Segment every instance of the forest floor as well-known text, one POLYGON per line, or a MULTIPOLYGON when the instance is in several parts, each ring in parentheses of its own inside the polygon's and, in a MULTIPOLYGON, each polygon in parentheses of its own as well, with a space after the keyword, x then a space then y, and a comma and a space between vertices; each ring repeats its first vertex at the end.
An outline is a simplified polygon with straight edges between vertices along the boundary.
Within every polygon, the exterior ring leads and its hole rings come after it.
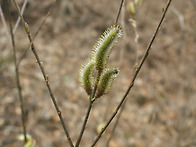
MULTIPOLYGON (((192 0, 178 0, 173 1, 147 60, 136 80, 134 87, 131 91, 126 102, 125 109, 122 115, 115 133, 110 143, 110 147, 189 147, 196 146, 196 51, 196 8, 192 0)), ((49 78, 50 84, 56 98, 73 141, 75 142, 79 134, 84 117, 88 107, 88 98, 78 81, 79 70, 84 61, 91 56, 92 49, 96 41, 104 31, 106 29, 113 25, 115 19, 120 5, 120 1, 102 0, 98 1, 86 0, 68 0, 61 1, 54 8, 34 41, 35 46, 49 78)), ((97 100, 94 104, 81 145, 83 147, 90 146, 97 135, 97 128, 100 124, 104 124, 108 120, 125 93, 129 85, 133 75, 134 67, 140 60, 151 39, 157 25, 162 15, 162 10, 166 4, 167 0, 145 0, 136 10, 136 14, 133 16, 126 10, 129 0, 127 0, 124 6, 119 22, 123 30, 123 36, 113 50, 110 57, 109 64, 117 66, 120 70, 120 74, 116 81, 113 83, 111 91, 106 95, 97 100), (135 42, 135 32, 130 19, 134 19, 137 24, 138 42, 135 42)), ((27 131, 36 141, 36 146, 41 147, 62 147, 69 146, 64 134, 58 117, 51 101, 41 73, 32 52, 29 49, 21 64, 19 69, 23 95, 27 112, 27 131)), ((20 106, 15 79, 13 54, 6 31, 1 21, 0 24, 0 146, 5 147, 18 147, 23 144, 16 138, 22 133, 22 128, 20 106)), ((24 16, 30 27, 33 36, 53 2, 52 0, 43 0, 40 5, 40 0, 29 1, 25 11, 24 16)), ((28 46, 28 39, 21 23, 15 34, 17 57, 19 58, 23 52, 28 46)), ((114 120, 111 125, 107 130, 96 146, 104 147, 113 128, 114 120)), ((12 14, 16 21, 17 15, 13 5, 12 14)), ((22 6, 22 0, 17 1, 22 6)))

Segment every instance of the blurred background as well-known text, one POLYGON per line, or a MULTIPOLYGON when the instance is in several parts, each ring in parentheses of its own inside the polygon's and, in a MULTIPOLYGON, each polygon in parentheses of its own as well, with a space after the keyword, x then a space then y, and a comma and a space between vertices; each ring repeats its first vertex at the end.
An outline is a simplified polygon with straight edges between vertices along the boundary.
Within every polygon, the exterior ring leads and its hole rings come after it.
MULTIPOLYGON (((174 0, 169 10, 159 33, 152 47, 150 54, 141 71, 129 95, 122 115, 115 133, 110 143, 110 147, 191 147, 196 146, 196 51, 196 4, 194 0, 174 0)), ((59 0, 54 7, 42 27, 34 41, 35 46, 46 70, 46 72, 49 76, 49 80, 73 141, 75 142, 78 136, 88 105, 88 99, 86 94, 79 84, 78 79, 79 71, 82 64, 86 59, 90 57, 93 46, 104 30, 113 25, 120 5, 120 0, 59 0)), ((134 67, 140 60, 151 39, 157 25, 161 17, 167 0, 144 0, 139 4, 134 4, 134 10, 130 0, 126 0, 120 17, 119 22, 123 30, 123 36, 114 48, 108 64, 118 66, 120 70, 120 75, 114 83, 110 92, 106 95, 97 100, 94 104, 81 145, 82 147, 90 146, 97 135, 97 128, 100 124, 104 124, 108 120, 126 91, 130 83, 134 71, 134 67), (136 27, 134 27, 132 19, 135 19, 136 27)), ((27 54, 21 62, 19 69, 24 100, 27 113, 27 132, 35 139, 37 147, 60 147, 69 146, 45 85, 42 75, 32 52, 28 50, 27 54)), ((22 126, 19 102, 15 79, 13 53, 6 30, 1 20, 0 22, 0 146, 5 147, 17 147, 22 146, 22 142, 17 139, 22 132, 22 126)), ((28 23, 33 37, 50 8, 53 4, 54 0, 28 0, 24 14, 24 18, 28 23)), ((28 46, 28 38, 21 23, 20 22, 15 34, 17 57, 18 59, 28 46)), ((97 146, 101 147, 105 145, 110 134, 114 123, 112 123, 98 143, 97 146)), ((12 3, 11 10, 14 25, 18 16, 14 6, 12 3)), ((17 0, 19 6, 23 6, 23 0, 17 0)))

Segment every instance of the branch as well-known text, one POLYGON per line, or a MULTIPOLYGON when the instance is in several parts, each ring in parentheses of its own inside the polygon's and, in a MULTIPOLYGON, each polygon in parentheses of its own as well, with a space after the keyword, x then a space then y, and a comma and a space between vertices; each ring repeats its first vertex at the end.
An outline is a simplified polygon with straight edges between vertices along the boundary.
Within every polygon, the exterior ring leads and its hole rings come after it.
POLYGON ((113 127, 112 130, 112 131, 107 141, 106 146, 107 147, 109 147, 109 144, 115 132, 116 128, 118 124, 122 113, 125 107, 125 105, 127 100, 126 98, 122 105, 118 115, 115 122, 113 127))
MULTIPOLYGON (((46 20, 51 13, 58 0, 55 0, 47 13, 43 19, 40 25, 34 35, 32 40, 34 41, 34 40, 37 36, 39 32, 44 24, 46 20)), ((17 62, 17 66, 18 68, 21 62, 25 57, 27 53, 27 51, 28 51, 30 47, 30 42, 27 47, 22 54, 19 59, 18 64, 17 62)))
POLYGON ((134 85, 134 83, 143 65, 147 58, 152 45, 157 35, 158 31, 159 31, 166 14, 169 7, 172 1, 173 0, 169 0, 165 8, 165 10, 157 27, 155 33, 154 33, 152 38, 150 42, 148 47, 147 48, 145 53, 138 67, 137 67, 130 84, 126 92, 121 101, 117 107, 115 111, 111 117, 108 122, 99 134, 92 144, 91 147, 94 147, 97 142, 101 137, 104 132, 115 117, 121 107, 126 99, 130 91, 134 85))
MULTIPOLYGON (((21 9, 21 15, 23 16, 25 8, 26 8, 26 4, 28 3, 28 0, 24 0, 24 2, 21 9)), ((18 18, 13 29, 13 33, 15 33, 18 27, 20 21, 20 17, 18 17, 18 18)))
POLYGON ((93 102, 93 100, 92 102, 90 98, 89 97, 90 100, 88 109, 86 113, 86 114, 82 127, 81 131, 76 143, 75 147, 79 147, 80 142, 84 133, 88 119, 92 108, 93 102))
POLYGON ((36 59, 43 76, 49 93, 54 106, 61 122, 61 124, 66 135, 68 141, 71 147, 74 147, 73 143, 70 137, 69 133, 67 129, 64 121, 62 115, 62 113, 59 108, 57 104, 56 99, 54 96, 49 84, 48 77, 45 72, 45 70, 41 61, 40 60, 39 56, 38 55, 35 47, 33 43, 33 39, 32 39, 31 35, 27 22, 25 22, 25 21, 22 15, 21 15, 19 7, 15 0, 13 0, 14 3, 16 7, 21 20, 24 26, 26 33, 27 33, 30 44, 31 49, 36 59))
POLYGON ((20 78, 19 71, 16 64, 17 64, 16 49, 15 45, 15 41, 13 31, 12 24, 12 20, 10 12, 10 8, 9 1, 7 0, 5 2, 5 10, 7 14, 5 15, 7 15, 7 19, 9 24, 10 30, 11 41, 11 45, 13 50, 14 63, 15 71, 16 84, 17 86, 19 99, 20 103, 21 117, 23 130, 24 140, 24 145, 27 141, 26 124, 26 120, 24 106, 24 100, 22 94, 22 90, 20 82, 20 78))
POLYGON ((4 13, 3 15, 3 11, 0 3, 0 14, 2 21, 4 27, 9 41, 11 45, 12 43, 11 38, 9 32, 5 18, 4 13))
POLYGON ((84 120, 81 131, 76 143, 75 147, 79 147, 80 142, 84 133, 88 119, 91 111, 92 107, 93 104, 96 99, 95 97, 94 99, 97 89, 97 85, 99 81, 100 75, 100 73, 97 78, 96 83, 94 87, 93 93, 92 94, 89 98, 89 106, 84 120))
POLYGON ((122 0, 119 8, 119 11, 118 11, 115 23, 116 25, 118 22, 118 21, 121 11, 124 1, 125 0, 122 0))

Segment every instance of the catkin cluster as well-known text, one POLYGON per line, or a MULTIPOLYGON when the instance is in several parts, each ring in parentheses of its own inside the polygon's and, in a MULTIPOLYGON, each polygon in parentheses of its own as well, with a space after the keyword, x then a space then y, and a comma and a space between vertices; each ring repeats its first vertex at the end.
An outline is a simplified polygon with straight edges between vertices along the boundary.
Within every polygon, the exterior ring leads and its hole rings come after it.
POLYGON ((118 76, 119 72, 118 68, 110 67, 108 67, 108 59, 113 47, 114 47, 117 42, 118 38, 122 37, 122 32, 120 26, 116 25, 113 25, 113 26, 109 28, 103 33, 94 46, 92 51, 92 55, 90 59, 86 60, 82 66, 80 72, 79 80, 81 85, 85 90, 87 94, 91 97, 92 94, 95 86, 97 89, 94 97, 92 98, 98 98, 107 93, 108 93, 115 78, 118 76))

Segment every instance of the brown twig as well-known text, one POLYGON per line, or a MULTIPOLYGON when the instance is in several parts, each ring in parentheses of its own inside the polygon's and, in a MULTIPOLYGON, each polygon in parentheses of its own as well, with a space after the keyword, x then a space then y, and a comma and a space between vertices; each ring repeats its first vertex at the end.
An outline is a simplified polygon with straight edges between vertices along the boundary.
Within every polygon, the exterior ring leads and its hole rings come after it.
POLYGON ((114 127, 113 125, 112 131, 107 141, 106 146, 107 147, 109 147, 109 144, 115 132, 116 128, 118 124, 122 113, 125 107, 125 106, 127 99, 125 99, 124 103, 122 105, 118 115, 114 124, 114 127))
MULTIPOLYGON (((20 21, 20 17, 18 17, 18 18, 13 29, 13 35, 15 33, 18 27, 20 21)), ((24 0, 24 2, 21 9, 21 14, 23 15, 24 12, 27 4, 28 2, 28 0, 24 0)))
POLYGON ((115 111, 112 115, 111 117, 105 126, 94 141, 91 146, 91 147, 95 146, 95 145, 97 142, 101 137, 104 132, 115 117, 121 107, 126 99, 130 91, 134 85, 135 79, 137 78, 139 71, 140 73, 141 68, 146 60, 148 56, 149 52, 154 41, 161 26, 166 14, 169 7, 172 1, 173 0, 169 0, 166 5, 165 10, 157 27, 155 33, 154 33, 152 38, 150 42, 142 59, 141 60, 141 61, 138 67, 137 67, 130 84, 126 92, 121 101, 117 107, 115 111))
POLYGON ((3 15, 3 11, 0 3, 0 14, 2 21, 4 27, 9 41, 11 45, 12 43, 11 38, 9 32, 5 18, 4 13, 3 15))
POLYGON ((86 113, 86 114, 82 127, 81 131, 77 140, 76 143, 75 147, 79 147, 80 143, 81 140, 85 130, 89 116, 91 111, 92 107, 93 104, 96 99, 95 97, 94 99, 97 89, 97 85, 99 81, 100 75, 99 73, 98 75, 95 86, 94 87, 92 95, 89 97, 89 104, 88 109, 86 113))
POLYGON ((91 101, 90 97, 89 99, 89 104, 88 109, 86 113, 86 115, 83 123, 82 128, 76 143, 75 147, 79 147, 80 143, 81 140, 85 130, 87 122, 88 122, 88 119, 90 115, 90 113, 92 109, 93 101, 91 101))
POLYGON ((118 22, 118 21, 121 11, 124 1, 125 0, 121 0, 121 5, 120 3, 119 11, 118 11, 115 23, 116 25, 118 22))
MULTIPOLYGON (((33 37, 33 42, 34 40, 37 36, 39 32, 44 24, 46 20, 51 13, 56 4, 58 0, 55 0, 52 5, 43 19, 41 23, 38 28, 33 37)), ((20 55, 17 65, 18 68, 21 62, 25 57, 27 53, 27 51, 28 51, 30 47, 30 43, 29 43, 26 49, 25 48, 25 52, 24 50, 21 56, 20 55)))
POLYGON ((27 22, 25 22, 25 21, 22 15, 21 15, 19 7, 15 0, 13 0, 14 3, 17 9, 17 11, 20 17, 25 29, 26 33, 27 33, 30 44, 31 49, 36 59, 43 76, 49 93, 54 106, 61 122, 61 124, 65 133, 70 146, 73 147, 74 147, 73 143, 70 137, 69 133, 67 129, 64 121, 62 115, 62 113, 59 108, 57 104, 56 99, 53 94, 52 90, 51 90, 49 82, 48 77, 45 72, 45 70, 43 66, 43 64, 40 60, 39 55, 38 55, 35 47, 33 43, 33 40, 31 36, 30 30, 28 26, 27 22))
POLYGON ((16 80, 18 92, 19 97, 20 101, 21 113, 23 115, 21 115, 23 130, 24 137, 24 141, 25 143, 27 142, 26 129, 26 119, 24 107, 24 105, 25 107, 23 98, 22 94, 22 90, 20 82, 20 78, 19 71, 16 64, 17 63, 16 58, 16 53, 15 44, 14 37, 11 25, 10 23, 10 27, 11 37, 12 43, 14 55, 15 72, 16 76, 16 80))
POLYGON ((15 45, 15 41, 13 31, 12 24, 12 20, 10 12, 10 8, 9 1, 7 0, 5 2, 5 10, 7 14, 7 19, 9 23, 10 31, 11 40, 11 44, 13 51, 14 62, 15 70, 16 85, 17 85, 19 99, 20 101, 21 117, 23 130, 24 138, 24 145, 27 141, 26 128, 26 119, 24 107, 24 100, 22 94, 22 90, 20 82, 20 76, 19 71, 16 64, 17 64, 16 49, 15 45))

